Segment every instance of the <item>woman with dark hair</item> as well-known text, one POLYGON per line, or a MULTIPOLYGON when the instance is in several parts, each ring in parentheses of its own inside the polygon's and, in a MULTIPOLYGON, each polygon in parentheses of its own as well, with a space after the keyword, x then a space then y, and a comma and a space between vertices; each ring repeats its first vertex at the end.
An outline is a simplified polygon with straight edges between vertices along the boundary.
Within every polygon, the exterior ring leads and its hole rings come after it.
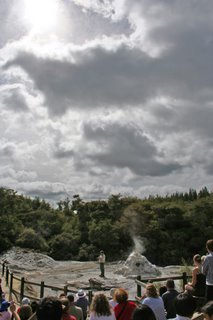
POLYGON ((115 315, 113 311, 105 294, 101 293, 97 294, 96 294, 93 299, 92 302, 90 309, 90 320, 116 320, 115 317, 115 315))
POLYGON ((204 274, 202 272, 202 259, 200 255, 199 254, 195 254, 193 258, 194 267, 192 271, 192 282, 187 283, 185 286, 185 290, 189 293, 195 296, 205 296, 206 278, 204 274))
POLYGON ((154 313, 150 307, 144 304, 134 310, 132 316, 132 320, 156 320, 155 314, 154 313))
POLYGON ((150 283, 146 285, 146 297, 142 302, 142 304, 148 305, 151 308, 155 315, 156 319, 157 320, 166 320, 166 315, 163 301, 161 297, 159 296, 156 288, 154 284, 150 283))
POLYGON ((114 307, 115 317, 116 315, 116 320, 130 320, 133 312, 136 307, 136 305, 134 302, 130 301, 128 301, 128 294, 126 290, 122 288, 119 288, 118 290, 117 288, 114 294, 115 299, 118 304, 114 307))

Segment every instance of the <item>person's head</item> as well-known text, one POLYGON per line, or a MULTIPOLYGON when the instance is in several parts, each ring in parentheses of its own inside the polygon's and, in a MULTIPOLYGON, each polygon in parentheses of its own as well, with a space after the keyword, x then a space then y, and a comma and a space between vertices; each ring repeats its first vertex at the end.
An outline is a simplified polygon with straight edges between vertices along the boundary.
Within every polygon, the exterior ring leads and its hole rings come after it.
POLYGON ((30 299, 26 297, 24 297, 21 302, 21 305, 30 305, 30 299))
POLYGON ((159 289, 159 295, 161 296, 167 291, 167 287, 165 286, 161 286, 159 289))
POLYGON ((77 298, 80 299, 86 297, 86 293, 82 290, 84 289, 80 289, 80 291, 79 289, 76 295, 77 298))
POLYGON ((33 314, 35 312, 36 312, 38 306, 38 302, 36 301, 32 301, 30 305, 32 309, 33 314))
POLYGON ((134 310, 132 316, 132 320, 156 320, 155 314, 154 313, 150 307, 144 304, 141 305, 141 306, 135 309, 134 310))
POLYGON ((201 263, 201 256, 199 254, 195 254, 197 255, 194 255, 193 259, 194 265, 200 265, 201 263))
POLYGON ((10 305, 10 303, 8 301, 4 300, 2 302, 1 300, 0 308, 0 312, 2 312, 7 311, 10 305))
POLYGON ((101 255, 105 253, 104 252, 102 249, 100 252, 101 255))
POLYGON ((166 282, 166 284, 167 290, 171 290, 175 288, 175 283, 173 279, 168 279, 166 282))
POLYGON ((92 302, 90 310, 91 309, 92 313, 93 312, 98 316, 109 316, 111 314, 109 302, 105 294, 101 293, 94 295, 92 302))
POLYGON ((128 293, 125 289, 121 288, 118 289, 117 288, 114 294, 115 300, 115 301, 119 302, 117 303, 126 302, 128 299, 128 293))
POLYGON ((187 293, 180 293, 174 300, 174 305, 176 310, 176 314, 181 316, 188 317, 190 318, 193 314, 195 312, 196 306, 196 302, 195 298, 191 295, 187 293))
POLYGON ((68 294, 68 296, 67 297, 71 305, 72 303, 73 305, 75 298, 73 294, 72 294, 68 294))
POLYGON ((154 284, 150 283, 149 282, 146 286, 146 295, 149 297, 157 298, 158 296, 157 288, 156 288, 154 284))
POLYGON ((23 305, 20 307, 19 316, 21 320, 26 320, 31 316, 33 312, 32 313, 32 309, 30 305, 24 304, 26 305, 23 305))
POLYGON ((69 312, 70 302, 69 304, 69 299, 67 297, 63 297, 59 300, 61 300, 63 310, 63 314, 67 314, 69 312))
POLYGON ((209 252, 213 252, 213 239, 211 239, 207 241, 206 244, 206 248, 209 252))
POLYGON ((213 320, 213 301, 210 301, 204 305, 201 309, 202 314, 203 312, 204 318, 204 319, 209 320, 213 320))
POLYGON ((65 297, 66 299, 66 294, 65 293, 61 293, 59 296, 59 300, 60 299, 65 297))
POLYGON ((62 302, 56 297, 49 296, 44 298, 39 302, 38 307, 36 312, 37 320, 61 320, 62 314, 62 302))

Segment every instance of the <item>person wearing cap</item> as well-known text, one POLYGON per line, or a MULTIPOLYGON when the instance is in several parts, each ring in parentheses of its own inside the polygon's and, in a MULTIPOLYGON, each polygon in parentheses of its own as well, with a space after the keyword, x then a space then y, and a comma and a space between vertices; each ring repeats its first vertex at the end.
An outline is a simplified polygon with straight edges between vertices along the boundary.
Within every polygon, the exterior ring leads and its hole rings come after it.
POLYGON ((3 300, 0 305, 0 319, 3 320, 9 320, 11 319, 11 315, 9 311, 8 310, 8 309, 10 305, 10 303, 8 301, 4 300, 3 300))
POLYGON ((30 305, 30 299, 26 297, 24 297, 21 302, 22 305, 30 305))
POLYGON ((21 306, 17 309, 17 313, 19 314, 22 306, 25 306, 30 305, 30 299, 26 297, 24 297, 21 302, 21 306))
POLYGON ((100 270, 101 272, 100 277, 105 277, 105 263, 106 257, 103 250, 102 251, 101 249, 100 254, 98 258, 98 261, 100 265, 100 270))
POLYGON ((77 299, 75 303, 75 305, 81 308, 83 313, 84 320, 86 320, 87 316, 88 306, 89 306, 89 302, 86 296, 86 294, 81 288, 77 293, 76 295, 77 299))
POLYGON ((9 301, 3 300, 2 299, 0 306, 0 319, 3 320, 11 320, 13 318, 15 320, 20 320, 20 318, 16 310, 16 307, 13 301, 7 302, 9 301), (9 307, 10 311, 9 313, 8 309, 9 307))

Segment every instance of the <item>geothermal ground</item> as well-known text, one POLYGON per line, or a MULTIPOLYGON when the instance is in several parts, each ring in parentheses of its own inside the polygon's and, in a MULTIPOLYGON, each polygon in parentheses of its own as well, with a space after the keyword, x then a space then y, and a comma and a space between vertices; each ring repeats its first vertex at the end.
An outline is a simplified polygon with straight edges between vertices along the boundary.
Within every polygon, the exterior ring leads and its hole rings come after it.
MULTIPOLYGON (((76 291, 80 288, 84 288, 86 291, 90 289, 90 279, 101 282, 101 288, 108 296, 110 288, 115 287, 123 287, 128 290, 130 298, 134 298, 137 291, 135 280, 138 274, 145 278, 161 276, 168 276, 182 275, 181 266, 177 266, 159 267, 151 264, 146 258, 136 251, 131 254, 126 261, 112 262, 107 262, 105 266, 105 279, 99 277, 100 272, 99 265, 96 261, 83 262, 73 261, 56 261, 49 257, 29 250, 25 250, 17 248, 13 248, 13 249, 0 256, 0 261, 7 261, 10 269, 17 277, 25 277, 26 280, 39 283, 43 280, 47 286, 48 285, 64 288, 63 287, 68 284, 70 290, 76 291)), ((29 286, 28 290, 28 294, 38 297, 39 287, 35 286, 29 286)), ((58 295, 62 292, 60 291, 45 289, 45 295, 58 295)), ((177 281, 176 285, 177 289, 181 289, 181 282, 177 281)))

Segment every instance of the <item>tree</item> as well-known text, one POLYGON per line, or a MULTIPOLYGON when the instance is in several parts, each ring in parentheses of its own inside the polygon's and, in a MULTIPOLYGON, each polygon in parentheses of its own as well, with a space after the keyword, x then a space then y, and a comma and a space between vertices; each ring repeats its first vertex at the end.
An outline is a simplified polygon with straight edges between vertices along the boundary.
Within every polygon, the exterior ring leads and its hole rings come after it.
POLYGON ((31 228, 26 228, 20 235, 17 240, 16 243, 18 246, 31 249, 35 249, 39 250, 44 251, 48 250, 48 246, 46 242, 42 236, 38 234, 31 228))
POLYGON ((79 247, 79 242, 78 238, 73 237, 71 234, 67 233, 64 232, 64 233, 57 235, 53 238, 52 239, 49 244, 50 248, 50 254, 54 259, 61 260, 66 260, 73 259, 77 256, 79 247))
POLYGON ((210 194, 206 186, 202 188, 198 194, 198 198, 200 198, 209 197, 210 195, 210 194))

